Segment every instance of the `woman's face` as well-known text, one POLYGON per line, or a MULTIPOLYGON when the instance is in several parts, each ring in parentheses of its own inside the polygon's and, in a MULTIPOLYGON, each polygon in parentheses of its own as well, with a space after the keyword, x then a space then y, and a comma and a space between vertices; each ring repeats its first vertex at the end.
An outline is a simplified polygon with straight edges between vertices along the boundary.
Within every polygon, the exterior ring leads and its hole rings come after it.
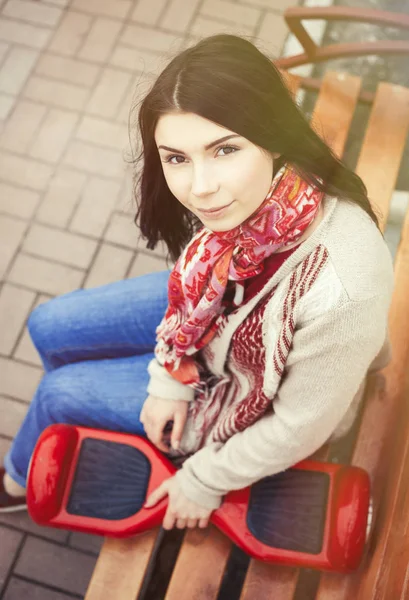
POLYGON ((198 217, 205 226, 214 231, 227 231, 237 226, 247 219, 262 203, 270 188, 273 175, 273 159, 279 155, 272 155, 243 137, 213 122, 192 113, 169 113, 160 117, 155 132, 155 139, 162 163, 164 175, 169 188, 175 197, 188 209, 198 217))

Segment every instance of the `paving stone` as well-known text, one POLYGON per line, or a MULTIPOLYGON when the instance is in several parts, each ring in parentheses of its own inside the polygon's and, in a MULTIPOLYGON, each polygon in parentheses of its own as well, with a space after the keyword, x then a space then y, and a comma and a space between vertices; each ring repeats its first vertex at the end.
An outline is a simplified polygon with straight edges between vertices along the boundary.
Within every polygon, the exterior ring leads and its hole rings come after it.
POLYGON ((23 19, 37 24, 54 27, 58 22, 62 14, 62 10, 60 8, 44 5, 37 2, 32 2, 25 0, 9 0, 5 5, 2 11, 4 15, 10 17, 18 19, 23 19))
POLYGON ((167 249, 165 243, 162 241, 159 242, 154 250, 150 250, 146 248, 147 241, 140 236, 139 236, 137 240, 137 249, 141 251, 145 254, 151 254, 161 258, 165 258, 167 254, 167 249))
POLYGON ((137 205, 134 195, 134 185, 133 178, 134 174, 140 172, 140 166, 138 170, 134 165, 128 165, 123 182, 120 193, 117 200, 115 211, 133 219, 135 217, 137 205))
POLYGON ((98 555, 104 542, 104 537, 102 536, 82 533, 80 532, 71 532, 69 539, 69 546, 73 548, 90 552, 95 553, 93 554, 98 555))
POLYGON ((16 100, 14 96, 9 95, 1 93, 0 94, 0 120, 5 120, 8 116, 12 109, 14 105, 16 100))
POLYGON ((23 536, 21 533, 11 530, 5 527, 0 527, 0 537, 1 541, 0 548, 0 593, 2 591, 6 578, 15 558, 15 554, 19 547, 23 536))
POLYGON ((60 167, 55 174, 49 185, 45 196, 38 210, 36 217, 41 222, 60 227, 65 227, 68 223, 79 200, 80 195, 86 181, 86 177, 84 174, 65 167, 60 167))
POLYGON ((153 28, 134 25, 128 25, 125 29, 120 39, 120 42, 126 45, 138 48, 139 47, 162 53, 165 52, 176 53, 178 49, 182 45, 183 39, 181 35, 172 34, 156 30, 153 28))
MULTIPOLYGON (((19 531, 29 533, 35 536, 56 542, 61 544, 65 544, 69 536, 69 532, 65 530, 49 527, 42 527, 33 522, 27 511, 17 511, 19 512, 0 514, 0 523, 1 523, 19 531)), ((1 461, 2 463, 5 452, 3 456, 0 455, 1 461)), ((10 440, 7 445, 10 446, 11 442, 10 440)))
POLYGON ((2 417, 0 421, 0 434, 14 438, 28 410, 28 406, 26 403, 20 402, 6 398, 0 394, 0 413, 2 417))
POLYGON ((26 186, 31 189, 40 191, 46 189, 52 174, 52 168, 48 165, 42 163, 38 161, 15 156, 4 152, 0 152, 0 179, 22 186, 26 186))
MULTIPOLYGON (((3 464, 3 460, 10 447, 11 444, 11 440, 7 438, 0 437, 0 464, 3 464)), ((0 522, 2 522, 1 519, 1 514, 0 517, 0 522)))
POLYGON ((120 152, 105 148, 102 148, 76 140, 72 140, 69 145, 65 154, 63 161, 65 165, 72 166, 89 173, 105 177, 120 178, 123 176, 125 165, 120 152))
POLYGON ((12 360, 0 357, 0 392, 8 396, 23 400, 30 402, 42 377, 43 373, 41 369, 12 360))
POLYGON ((36 0, 38 1, 42 2, 41 3, 57 5, 58 6, 64 7, 68 6, 71 0, 36 0))
POLYGON ((74 56, 84 41, 93 21, 91 16, 69 11, 66 14, 55 33, 48 48, 48 50, 69 56, 74 56))
POLYGON ((8 280, 37 291, 52 295, 59 295, 80 288, 84 276, 84 272, 69 266, 50 262, 40 258, 33 257, 20 253, 17 257, 12 267, 8 276, 8 280))
POLYGON ((106 68, 86 107, 86 112, 91 114, 108 118, 113 118, 116 113, 132 79, 131 74, 118 71, 111 68, 106 68))
POLYGON ((200 15, 211 18, 229 21, 233 23, 251 28, 256 26, 261 15, 261 10, 247 6, 243 6, 237 3, 223 0, 204 0, 203 4, 200 7, 200 15))
POLYGON ((5 215, 0 215, 0 279, 3 277, 17 250, 22 240, 24 234, 27 228, 27 223, 24 221, 18 220, 5 215))
POLYGON ((245 0, 245 4, 263 8, 274 11, 278 13, 283 13, 287 8, 292 7, 298 4, 293 0, 245 0))
POLYGON ((78 114, 57 109, 50 109, 43 123, 29 152, 30 156, 43 160, 47 162, 55 163, 59 162, 74 129, 79 119, 78 114))
POLYGON ((120 183, 94 177, 89 180, 83 193, 81 201, 75 211, 74 216, 70 225, 70 230, 99 238, 102 234, 115 207, 120 189, 120 183))
MULTIPOLYGON (((40 357, 32 341, 29 333, 27 327, 25 327, 23 334, 14 353, 14 358, 26 362, 33 364, 42 368, 42 362, 40 357)), ((35 303, 33 309, 39 305, 48 301, 52 298, 51 297, 43 294, 39 294, 35 303)))
POLYGON ((42 102, 63 108, 74 110, 80 110, 84 107, 89 95, 89 90, 83 87, 59 81, 49 79, 36 75, 30 77, 24 90, 24 97, 37 101, 42 102))
POLYGON ((136 277, 153 272, 158 272, 166 270, 170 268, 164 259, 148 254, 138 253, 131 268, 129 273, 128 278, 136 277))
POLYGON ((124 19, 128 14, 133 3, 129 0, 73 0, 72 4, 72 8, 95 15, 103 15, 120 19, 124 19))
POLYGON ((15 287, 5 282, 0 292, 0 329, 1 333, 0 340, 0 352, 5 355, 9 355, 12 351, 20 334, 25 326, 25 322, 33 304, 35 297, 34 292, 15 287))
POLYGON ((221 22, 207 18, 208 17, 198 16, 195 20, 190 31, 190 36, 195 38, 194 44, 198 40, 208 36, 222 33, 247 36, 251 33, 252 29, 241 24, 237 25, 233 23, 221 22))
POLYGON ((75 137, 80 140, 112 148, 119 151, 123 151, 129 144, 128 131, 127 127, 121 124, 109 122, 102 119, 88 116, 84 116, 81 121, 76 131, 75 137))
POLYGON ((124 278, 128 268, 132 259, 133 253, 129 250, 115 247, 104 243, 100 248, 97 256, 83 287, 87 289, 104 285, 116 281, 122 280, 124 278))
POLYGON ((29 219, 31 218, 39 202, 40 194, 36 192, 0 182, 0 211, 22 218, 29 219))
POLYGON ((135 250, 137 246, 139 236, 139 232, 137 227, 133 221, 133 217, 119 214, 114 214, 110 220, 110 224, 104 236, 107 241, 115 243, 119 245, 123 245, 135 250))
POLYGON ((200 3, 200 0, 191 0, 187 3, 183 0, 171 0, 167 2, 167 8, 160 21, 160 26, 164 28, 181 32, 185 32, 187 29, 200 3))
POLYGON ((42 368, 42 362, 27 330, 25 329, 17 347, 13 357, 17 359, 37 366, 42 368))
POLYGON ((289 33, 288 29, 281 15, 277 15, 272 13, 267 13, 263 20, 257 36, 258 40, 257 47, 270 58, 274 58, 280 55, 286 39, 289 33))
POLYGON ((121 28, 122 28, 122 23, 101 17, 96 19, 92 26, 82 47, 78 54, 79 58, 100 63, 106 62, 111 52, 121 28))
POLYGON ((74 596, 48 589, 40 585, 31 583, 14 577, 12 577, 5 591, 3 598, 3 600, 20 600, 23 598, 27 598, 27 600, 71 600, 74 596))
POLYGON ((98 242, 70 232, 63 231, 38 224, 33 223, 23 243, 22 250, 30 254, 39 256, 84 269, 87 269, 94 255, 98 242))
POLYGON ((166 61, 159 55, 140 48, 132 48, 125 46, 119 44, 114 50, 110 59, 110 64, 133 72, 137 71, 141 73, 158 74, 165 66, 166 61))
POLYGON ((96 65, 88 63, 82 60, 64 57, 49 53, 44 53, 40 58, 35 67, 35 72, 39 75, 64 81, 71 84, 84 86, 89 88, 93 87, 100 71, 100 67, 96 65))
POLYGON ((44 28, 8 19, 0 19, 0 39, 9 42, 28 46, 33 48, 40 49, 44 48, 47 44, 52 34, 52 30, 48 28, 44 28))
POLYGON ((156 0, 153 4, 152 0, 139 0, 136 6, 131 15, 131 20, 150 25, 156 25, 167 3, 167 0, 156 0))
POLYGON ((0 42, 0 62, 1 62, 8 51, 10 47, 10 45, 4 42, 0 42))
POLYGON ((128 125, 130 117, 131 117, 132 126, 137 118, 137 113, 141 101, 151 87, 153 81, 154 75, 146 69, 143 73, 138 73, 128 88, 126 95, 121 102, 121 104, 117 112, 114 117, 117 121, 128 125))
POLYGON ((80 594, 85 594, 96 562, 96 558, 83 554, 79 560, 78 553, 71 549, 29 536, 26 540, 14 570, 16 574, 21 575, 34 580, 52 585, 69 592, 80 594))
POLYGON ((22 89, 34 65, 38 58, 38 51, 26 48, 13 47, 7 56, 0 70, 0 91, 11 94, 18 94, 22 89))
POLYGON ((12 115, 7 122, 0 137, 0 145, 3 149, 10 150, 17 153, 25 153, 37 132, 42 121, 47 111, 47 107, 43 105, 29 101, 23 100, 18 102, 12 115))

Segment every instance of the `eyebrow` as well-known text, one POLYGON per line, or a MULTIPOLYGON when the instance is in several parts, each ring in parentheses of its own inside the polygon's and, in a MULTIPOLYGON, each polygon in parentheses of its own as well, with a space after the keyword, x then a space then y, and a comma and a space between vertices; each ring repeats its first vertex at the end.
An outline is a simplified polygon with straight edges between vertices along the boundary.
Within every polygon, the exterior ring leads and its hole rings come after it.
MULTIPOLYGON (((220 143, 229 139, 236 137, 242 137, 237 134, 233 134, 218 139, 208 144, 204 147, 206 151, 207 150, 220 143)), ((182 154, 186 154, 181 150, 180 150, 170 147, 162 145, 160 145, 159 147, 158 145, 158 150, 162 148, 168 151, 174 152, 182 154)))

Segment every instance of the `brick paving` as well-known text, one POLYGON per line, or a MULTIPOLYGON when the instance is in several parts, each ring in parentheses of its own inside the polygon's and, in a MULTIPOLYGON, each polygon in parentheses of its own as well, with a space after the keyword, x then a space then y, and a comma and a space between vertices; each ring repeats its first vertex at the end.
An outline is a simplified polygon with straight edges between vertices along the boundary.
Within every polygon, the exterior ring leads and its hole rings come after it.
MULTIPOLYGON (((4 456, 22 420, 43 372, 40 361, 26 330, 26 319, 35 306, 57 295, 82 287, 88 288, 166 268, 163 246, 153 252, 145 249, 133 224, 134 208, 131 192, 131 168, 129 164, 128 110, 156 74, 176 52, 211 34, 225 32, 256 36, 260 48, 273 58, 280 54, 288 31, 280 14, 286 7, 298 3, 291 0, 0 0, 0 460, 4 456)), ((8 600, 64 600, 83 597, 102 541, 100 537, 38 527, 23 513, 0 516, 0 599, 8 600)))

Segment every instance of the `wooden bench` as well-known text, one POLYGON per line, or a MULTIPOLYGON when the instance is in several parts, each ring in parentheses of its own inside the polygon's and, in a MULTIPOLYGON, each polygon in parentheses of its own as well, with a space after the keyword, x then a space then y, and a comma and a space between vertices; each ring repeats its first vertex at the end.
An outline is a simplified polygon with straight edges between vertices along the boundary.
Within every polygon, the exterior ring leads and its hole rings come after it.
MULTIPOLYGON (((235 600, 351 600, 404 600, 409 598, 409 271, 409 215, 407 213, 395 262, 396 283, 390 314, 390 335, 393 351, 392 361, 384 370, 368 375, 362 408, 350 434, 340 442, 325 446, 314 454, 314 458, 358 465, 367 470, 371 477, 374 502, 374 526, 362 567, 351 575, 343 575, 273 565, 249 559, 215 528, 168 532, 158 529, 136 537, 122 540, 109 538, 105 540, 84 600, 160 600, 235 600)), ((355 170, 365 182, 369 195, 383 214, 381 227, 385 226, 409 127, 409 89, 380 82, 374 96, 370 117, 355 170)), ((343 153, 360 92, 361 82, 358 77, 328 71, 321 83, 312 119, 315 126, 340 157, 343 153)), ((285 78, 293 92, 309 82, 285 73, 285 78)))

